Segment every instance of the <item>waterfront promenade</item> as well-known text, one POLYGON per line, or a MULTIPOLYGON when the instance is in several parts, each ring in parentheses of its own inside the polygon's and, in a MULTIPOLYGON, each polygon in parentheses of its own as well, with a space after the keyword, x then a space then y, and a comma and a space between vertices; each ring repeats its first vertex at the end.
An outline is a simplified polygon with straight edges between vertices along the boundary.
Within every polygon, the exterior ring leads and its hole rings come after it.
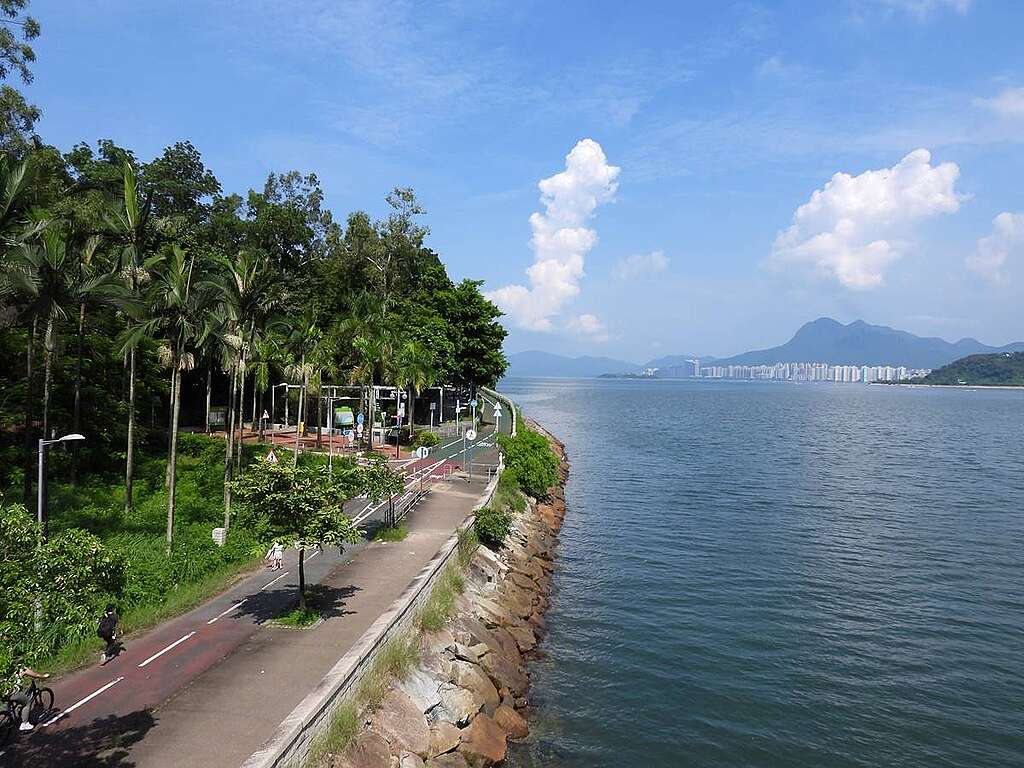
MULTIPOLYGON (((418 485, 423 469, 433 478, 432 489, 407 516, 408 537, 395 543, 367 542, 345 550, 307 551, 306 579, 325 619, 310 629, 294 630, 270 622, 296 601, 296 554, 291 551, 281 572, 260 570, 200 607, 138 636, 127 637, 125 652, 107 665, 90 667, 53 682, 60 711, 48 724, 18 741, 2 758, 6 765, 49 765, 115 768, 166 768, 197 765, 237 766, 251 755, 344 653, 351 648, 382 611, 396 599, 470 513, 489 479, 485 467, 499 460, 492 428, 481 429, 474 446, 475 471, 471 483, 462 465, 461 441, 407 467, 410 489, 418 485)), ((387 505, 355 500, 350 515, 371 527, 387 505)))

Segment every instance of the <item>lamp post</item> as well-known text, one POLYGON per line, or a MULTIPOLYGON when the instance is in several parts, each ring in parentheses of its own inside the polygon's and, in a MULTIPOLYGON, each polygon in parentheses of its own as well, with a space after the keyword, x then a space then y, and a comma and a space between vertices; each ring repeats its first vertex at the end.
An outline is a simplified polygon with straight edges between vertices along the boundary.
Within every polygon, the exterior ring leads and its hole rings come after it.
POLYGON ((86 437, 77 433, 72 433, 59 438, 49 440, 39 439, 38 444, 37 506, 37 522, 41 528, 44 541, 48 538, 48 515, 46 511, 47 501, 47 490, 46 486, 47 478, 46 470, 47 462, 47 450, 50 446, 58 443, 74 441, 84 441, 86 437))

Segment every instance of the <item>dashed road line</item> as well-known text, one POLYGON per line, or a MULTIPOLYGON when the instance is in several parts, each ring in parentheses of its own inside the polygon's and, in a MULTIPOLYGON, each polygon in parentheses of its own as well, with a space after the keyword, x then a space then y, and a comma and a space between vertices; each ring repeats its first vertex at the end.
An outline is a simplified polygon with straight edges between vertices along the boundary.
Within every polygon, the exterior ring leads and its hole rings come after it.
POLYGON ((182 643, 186 641, 197 633, 194 631, 188 633, 136 666, 143 668, 153 661, 182 643))
POLYGON ((47 721, 42 723, 40 727, 46 727, 54 723, 103 693, 110 688, 125 679, 123 675, 111 681, 87 696, 58 713, 47 721))
POLYGON ((260 588, 260 592, 266 589, 282 579, 290 573, 286 571, 280 575, 260 588))
POLYGON ((248 598, 244 598, 238 602, 234 604, 229 608, 217 616, 207 621, 207 625, 213 624, 221 618, 231 613, 248 600, 248 598))

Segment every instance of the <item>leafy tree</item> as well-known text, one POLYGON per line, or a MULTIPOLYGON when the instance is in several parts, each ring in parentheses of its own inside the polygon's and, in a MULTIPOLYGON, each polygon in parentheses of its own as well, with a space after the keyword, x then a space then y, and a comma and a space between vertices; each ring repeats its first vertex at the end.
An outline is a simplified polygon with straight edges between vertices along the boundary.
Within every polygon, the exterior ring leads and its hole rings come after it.
POLYGON ((115 555, 106 550, 95 536, 79 529, 63 531, 44 541, 39 527, 21 505, 4 506, 0 503, 0 689, 12 678, 20 664, 30 663, 66 643, 92 634, 100 606, 123 587, 125 576, 123 562, 115 555))
POLYGON ((455 349, 452 382, 472 387, 493 385, 505 372, 508 364, 501 349, 507 332, 498 321, 502 312, 481 294, 479 288, 482 282, 467 279, 439 297, 440 313, 451 327, 455 349))
MULTIPOLYGON (((30 66, 35 60, 35 54, 30 42, 40 35, 40 26, 32 16, 22 14, 28 5, 28 0, 0 0, 0 80, 5 80, 13 73, 17 74, 23 83, 30 84, 34 78, 30 66)), ((29 137, 40 114, 38 108, 27 103, 18 91, 6 85, 0 89, 0 150, 7 152, 23 152, 29 146, 29 137)))
POLYGON ((241 521, 247 526, 267 531, 270 537, 286 546, 293 546, 299 549, 299 597, 301 610, 306 609, 304 562, 306 549, 318 545, 340 546, 345 543, 355 543, 361 540, 360 533, 344 512, 344 503, 358 494, 362 486, 359 471, 352 466, 334 470, 333 477, 328 475, 327 467, 321 464, 301 464, 272 463, 262 457, 233 483, 235 495, 242 505, 241 521))
POLYGON ((367 456, 368 461, 361 474, 361 484, 362 492, 375 504, 385 498, 389 498, 389 521, 393 523, 393 497, 404 490, 404 478, 389 466, 385 457, 378 453, 371 453, 367 456))

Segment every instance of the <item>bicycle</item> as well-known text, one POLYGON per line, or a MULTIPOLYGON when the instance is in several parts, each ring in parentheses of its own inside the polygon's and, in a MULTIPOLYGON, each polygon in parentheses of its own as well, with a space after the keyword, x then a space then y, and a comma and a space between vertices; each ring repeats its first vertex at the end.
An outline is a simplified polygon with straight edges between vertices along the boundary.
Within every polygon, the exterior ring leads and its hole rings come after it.
POLYGON ((0 712, 0 748, 6 745, 10 740, 14 732, 17 732, 22 721, 21 717, 24 706, 30 706, 29 722, 34 726, 39 724, 52 711, 54 702, 54 694, 51 688, 38 685, 37 681, 33 679, 27 692, 30 696, 29 704, 19 704, 12 701, 8 698, 3 698, 4 707, 0 712))

